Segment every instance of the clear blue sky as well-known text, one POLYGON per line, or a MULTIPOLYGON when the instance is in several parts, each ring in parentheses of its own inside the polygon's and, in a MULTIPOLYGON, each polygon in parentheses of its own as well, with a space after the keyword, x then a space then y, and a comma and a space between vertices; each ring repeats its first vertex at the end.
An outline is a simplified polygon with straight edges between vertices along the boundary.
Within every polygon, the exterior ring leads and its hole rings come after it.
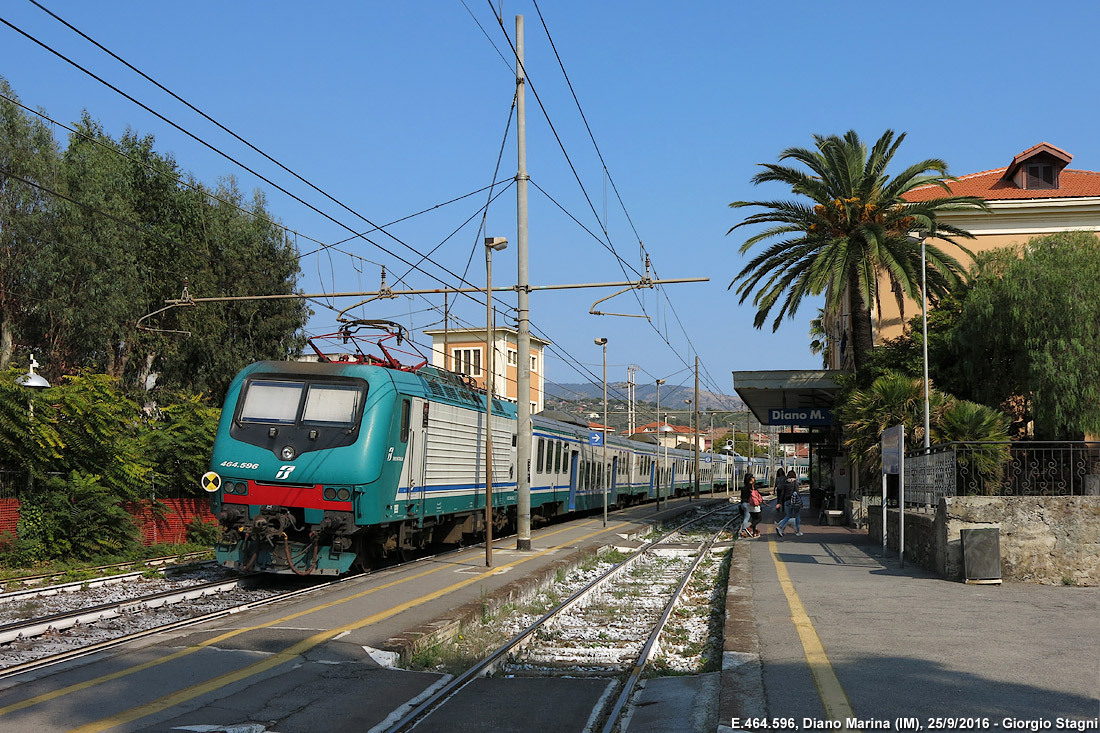
MULTIPOLYGON (((726 208, 731 200, 787 198, 787 191, 750 185, 758 163, 774 161, 784 147, 812 145, 812 135, 857 131, 870 142, 888 128, 908 133, 895 169, 921 158, 942 157, 956 176, 1001 166, 1022 150, 1045 140, 1074 154, 1073 168, 1100 170, 1093 33, 1100 24, 1100 7, 1091 3, 995 3, 771 2, 545 1, 539 6, 626 211, 608 184, 533 4, 529 0, 324 3, 162 2, 42 0, 44 5, 371 222, 384 225, 490 184, 515 89, 508 42, 492 14, 500 8, 509 37, 519 13, 526 18, 526 67, 534 93, 528 91, 528 169, 532 180, 590 231, 585 231, 532 184, 530 195, 530 280, 535 285, 621 280, 620 264, 595 237, 605 210, 611 243, 629 266, 640 272, 639 235, 661 278, 710 277, 710 283, 675 285, 640 296, 652 320, 589 316, 590 305, 608 292, 590 290, 532 295, 531 322, 568 356, 548 355, 547 374, 555 382, 577 382, 601 371, 596 336, 608 336, 609 379, 622 381, 631 362, 642 367, 641 380, 689 384, 693 348, 702 357, 704 387, 732 393, 730 370, 815 368, 821 361, 808 352, 808 324, 820 303, 809 302, 776 333, 752 328, 753 308, 739 306, 727 286, 746 261, 737 253, 742 234, 725 235, 743 214, 726 208), (545 117, 551 121, 584 189, 578 183, 545 117)), ((86 108, 116 138, 128 127, 147 135, 203 182, 233 174, 244 189, 262 188, 276 217, 303 235, 328 243, 347 238, 348 231, 272 188, 10 29, 0 25, 0 70, 24 101, 69 124, 86 108)), ((226 135, 24 0, 7 0, 0 16, 352 228, 362 232, 368 225, 226 135)), ((478 210, 487 198, 485 192, 387 229, 404 244, 377 232, 370 237, 395 254, 416 261, 406 244, 459 274, 480 286, 485 277, 478 210)), ((304 291, 374 290, 380 263, 386 265, 391 285, 409 269, 392 255, 360 240, 329 253, 302 258, 304 291)), ((510 189, 489 208, 485 233, 513 242, 494 262, 494 284, 515 283, 515 194, 510 189)), ((423 328, 440 320, 426 300, 405 298, 370 307, 364 314, 423 328)), ((515 130, 507 140, 497 180, 515 176, 515 130)), ((312 332, 335 330, 335 311, 315 308, 312 332)), ((485 310, 466 300, 455 312, 469 324, 483 324, 485 310)), ((626 294, 600 308, 638 313, 638 301, 626 294)), ((414 272, 404 282, 411 287, 441 287, 438 281, 414 272)), ((451 286, 456 278, 426 265, 451 286)), ((303 253, 316 246, 300 238, 303 253)))

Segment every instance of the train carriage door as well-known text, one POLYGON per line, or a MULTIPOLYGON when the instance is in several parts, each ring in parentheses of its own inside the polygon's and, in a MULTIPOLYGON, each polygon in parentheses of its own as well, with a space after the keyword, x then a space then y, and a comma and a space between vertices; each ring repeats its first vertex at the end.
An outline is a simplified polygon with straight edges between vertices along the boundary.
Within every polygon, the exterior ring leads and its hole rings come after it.
POLYGON ((406 489, 409 502, 421 525, 425 514, 429 513, 430 508, 425 505, 426 500, 424 482, 426 459, 426 440, 428 416, 428 403, 422 398, 403 398, 401 408, 401 440, 406 444, 405 459, 402 471, 402 486, 406 489))
POLYGON ((579 455, 578 451, 570 451, 569 480, 568 511, 572 512, 576 510, 576 496, 578 487, 579 475, 579 455))
POLYGON ((611 460, 609 502, 611 504, 618 505, 617 489, 617 485, 619 461, 619 455, 614 455, 611 460))

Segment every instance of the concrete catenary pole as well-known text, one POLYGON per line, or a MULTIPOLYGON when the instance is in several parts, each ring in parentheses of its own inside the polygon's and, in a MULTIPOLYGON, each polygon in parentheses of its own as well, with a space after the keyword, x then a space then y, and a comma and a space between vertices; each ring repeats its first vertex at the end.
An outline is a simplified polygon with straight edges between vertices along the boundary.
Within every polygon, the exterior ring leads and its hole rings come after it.
POLYGON ((693 468, 694 498, 698 500, 700 491, 700 467, 699 444, 699 358, 696 354, 695 359, 694 405, 694 413, 693 411, 695 433, 693 439, 694 451, 693 462, 693 468))
POLYGON ((517 551, 531 550, 531 520, 530 473, 532 432, 530 399, 531 395, 528 252, 528 179, 526 163, 525 85, 523 16, 516 15, 516 70, 517 150, 518 166, 516 178, 517 186, 517 259, 518 264, 517 295, 518 325, 517 333, 517 551))

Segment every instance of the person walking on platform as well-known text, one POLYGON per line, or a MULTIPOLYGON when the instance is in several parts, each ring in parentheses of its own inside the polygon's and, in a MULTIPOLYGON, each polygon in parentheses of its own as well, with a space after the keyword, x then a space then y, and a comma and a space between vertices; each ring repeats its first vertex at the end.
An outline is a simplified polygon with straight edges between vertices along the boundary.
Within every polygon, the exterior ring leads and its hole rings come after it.
POLYGON ((751 506, 749 510, 751 518, 748 532, 752 538, 757 538, 761 536, 758 527, 762 517, 762 511, 763 499, 758 490, 754 487, 752 492, 753 498, 757 503, 751 506))
POLYGON ((792 469, 781 486, 777 488, 778 494, 778 506, 782 506, 785 516, 776 526, 778 535, 782 538, 784 529, 790 521, 794 521, 796 536, 802 536, 800 524, 800 513, 802 506, 802 501, 799 491, 799 484, 797 473, 792 469))
POLYGON ((750 538, 751 534, 749 530, 751 513, 753 508, 758 508, 753 505, 754 498, 753 496, 754 492, 758 498, 760 493, 755 490, 755 479, 752 473, 746 473, 740 493, 740 509, 742 513, 742 521, 739 534, 741 538, 750 538))

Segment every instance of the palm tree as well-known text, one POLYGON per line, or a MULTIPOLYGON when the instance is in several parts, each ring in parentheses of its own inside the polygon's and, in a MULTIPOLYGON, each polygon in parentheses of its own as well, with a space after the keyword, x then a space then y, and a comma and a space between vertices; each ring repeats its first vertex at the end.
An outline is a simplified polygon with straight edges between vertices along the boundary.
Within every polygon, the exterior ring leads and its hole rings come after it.
MULTIPOLYGON (((838 416, 844 428, 845 444, 851 455, 859 457, 867 477, 877 474, 880 468, 880 443, 882 431, 896 425, 905 425, 905 442, 909 447, 923 444, 923 379, 887 371, 868 387, 851 391, 838 409, 838 416)), ((983 480, 974 483, 995 491, 1003 474, 1003 465, 1008 460, 1007 439, 1008 418, 1000 411, 978 404, 957 399, 934 388, 929 394, 930 408, 930 442, 934 445, 956 442, 976 443, 960 454, 960 462, 967 464, 972 472, 981 474, 983 480)))
MULTIPOLYGON (((771 326, 776 331, 784 316, 793 317, 803 297, 825 294, 825 310, 835 316, 848 310, 851 315, 851 338, 854 366, 859 370, 873 345, 871 307, 878 304, 879 278, 883 273, 898 298, 920 299, 921 267, 920 246, 908 238, 909 232, 925 230, 971 254, 953 238, 975 238, 968 231, 936 221, 938 213, 966 209, 988 209, 982 198, 950 195, 919 202, 906 201, 905 195, 917 187, 936 185, 949 192, 946 162, 931 158, 911 165, 892 179, 885 172, 905 135, 886 130, 870 152, 853 130, 843 136, 815 137, 815 149, 789 148, 780 155, 779 161, 794 160, 809 170, 778 164, 761 164, 765 170, 753 176, 753 184, 774 181, 789 185, 793 193, 811 201, 736 201, 730 208, 759 207, 764 209, 731 228, 728 233, 750 224, 768 224, 768 228, 746 240, 739 249, 743 255, 763 240, 779 239, 749 262, 733 281, 742 303, 755 292, 753 302, 758 308, 753 325, 761 329, 776 303, 783 302, 771 326)), ((928 297, 933 300, 960 280, 964 271, 956 259, 931 243, 927 245, 928 297)))
POLYGON ((809 324, 809 335, 811 339, 809 346, 811 354, 820 354, 822 357, 823 367, 828 369, 831 353, 827 329, 825 323, 826 319, 825 310, 819 307, 817 317, 811 320, 809 324))

